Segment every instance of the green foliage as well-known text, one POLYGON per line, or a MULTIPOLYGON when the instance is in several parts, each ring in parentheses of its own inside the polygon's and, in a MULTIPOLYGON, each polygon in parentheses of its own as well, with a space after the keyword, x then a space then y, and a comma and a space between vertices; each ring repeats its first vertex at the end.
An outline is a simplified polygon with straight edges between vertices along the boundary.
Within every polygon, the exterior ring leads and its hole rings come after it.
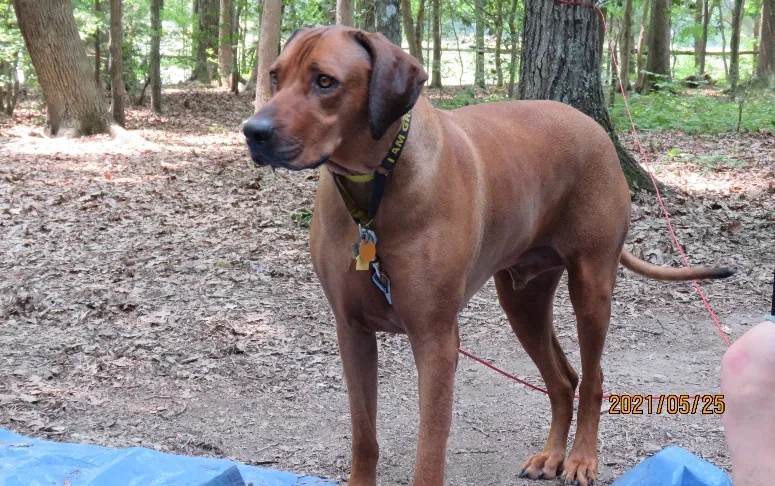
MULTIPOLYGON (((628 99, 636 126, 640 130, 670 129, 693 133, 717 133, 734 131, 737 124, 739 102, 730 101, 729 96, 720 92, 713 94, 697 94, 675 93, 668 91, 659 91, 646 96, 631 94, 628 99)), ((775 93, 764 91, 756 91, 750 93, 745 101, 741 129, 752 131, 775 128, 775 93)), ((629 125, 620 94, 611 113, 617 129, 626 129, 629 125)))
POLYGON ((310 227, 313 214, 309 209, 302 207, 293 210, 290 215, 292 221, 296 222, 299 226, 304 227, 310 227))

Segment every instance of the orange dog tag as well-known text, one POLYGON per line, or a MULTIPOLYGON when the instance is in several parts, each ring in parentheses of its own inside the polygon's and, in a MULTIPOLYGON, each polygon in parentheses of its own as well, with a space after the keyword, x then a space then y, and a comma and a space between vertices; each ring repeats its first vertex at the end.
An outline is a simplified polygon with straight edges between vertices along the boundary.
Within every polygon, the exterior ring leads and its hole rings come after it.
POLYGON ((359 257, 365 261, 370 262, 374 260, 376 256, 376 246, 374 242, 370 240, 361 241, 359 245, 359 257))

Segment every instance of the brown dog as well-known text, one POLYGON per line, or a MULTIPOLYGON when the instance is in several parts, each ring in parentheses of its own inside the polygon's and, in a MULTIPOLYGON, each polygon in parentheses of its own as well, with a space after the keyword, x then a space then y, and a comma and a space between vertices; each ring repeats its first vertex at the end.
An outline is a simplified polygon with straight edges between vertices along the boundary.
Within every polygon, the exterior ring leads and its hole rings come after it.
POLYGON ((520 101, 477 105, 452 111, 438 111, 419 95, 427 76, 419 63, 381 35, 340 27, 324 27, 296 32, 271 70, 274 97, 243 126, 254 162, 296 170, 322 166, 310 236, 312 263, 334 312, 352 419, 352 485, 375 485, 378 450, 376 424, 377 402, 377 331, 407 334, 419 373, 420 426, 414 485, 442 485, 452 411, 454 375, 458 358, 458 313, 489 278, 494 277, 500 302, 517 337, 536 364, 548 388, 552 411, 551 427, 545 448, 525 461, 523 476, 551 479, 561 473, 568 483, 592 484, 598 472, 597 440, 603 376, 600 363, 610 318, 612 293, 619 263, 647 277, 669 280, 688 280, 729 276, 731 271, 719 268, 667 269, 643 262, 622 249, 630 219, 630 195, 613 145, 606 132, 591 119, 571 107, 551 101, 520 101), (553 294, 564 271, 568 271, 569 292, 577 318, 582 367, 577 435, 566 461, 566 448, 578 375, 566 358, 552 327, 553 294), (362 235, 347 209, 368 208, 378 180, 367 183, 351 175, 383 174, 393 166, 379 161, 404 149, 387 181, 379 212, 362 235), (369 248, 355 245, 365 261, 353 260, 352 242, 368 243, 377 234, 377 264, 369 271, 358 271, 355 266, 368 266, 369 248), (411 110, 411 124, 401 117, 411 110))

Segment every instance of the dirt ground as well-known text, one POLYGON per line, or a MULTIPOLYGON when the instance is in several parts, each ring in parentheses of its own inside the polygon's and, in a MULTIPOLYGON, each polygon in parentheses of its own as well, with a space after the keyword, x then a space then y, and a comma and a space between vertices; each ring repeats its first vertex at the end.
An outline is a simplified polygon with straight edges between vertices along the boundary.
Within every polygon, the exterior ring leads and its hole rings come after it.
MULTIPOLYGON (((169 90, 166 114, 158 116, 141 109, 129 112, 129 128, 146 140, 117 143, 104 136, 75 141, 45 139, 36 123, 45 116, 32 108, 18 111, 15 122, 0 121, 0 426, 31 436, 120 447, 143 446, 174 453, 222 457, 347 482, 349 465, 349 417, 331 313, 308 260, 308 230, 290 217, 293 210, 312 207, 317 174, 252 169, 237 127, 252 111, 251 102, 220 92, 169 90)), ((665 198, 692 264, 734 266, 740 273, 727 280, 702 285, 732 341, 758 322, 768 307, 775 233, 775 138, 770 132, 691 137, 674 131, 642 134, 659 179, 678 191, 665 198)), ((627 394, 714 394, 719 392, 719 368, 725 345, 690 284, 649 281, 621 269, 603 365, 607 392, 627 394)), ((550 420, 548 399, 463 357, 457 375, 453 426, 448 451, 448 485, 515 485, 532 483, 516 477, 524 460, 543 446, 550 420)), ((601 483, 607 484, 645 458, 670 444, 682 446, 726 470, 730 467, 720 415, 609 415, 604 403, 599 442, 601 483)), ((406 337, 381 335, 380 342, 379 430, 381 443, 380 484, 410 484, 418 420, 416 372, 406 337)), ((460 317, 463 348, 539 385, 538 372, 509 329, 490 282, 471 301, 460 317)), ((627 246, 637 254, 658 264, 679 266, 653 195, 636 195, 627 246)), ((555 303, 557 333, 573 364, 580 368, 573 312, 562 286, 555 303)))

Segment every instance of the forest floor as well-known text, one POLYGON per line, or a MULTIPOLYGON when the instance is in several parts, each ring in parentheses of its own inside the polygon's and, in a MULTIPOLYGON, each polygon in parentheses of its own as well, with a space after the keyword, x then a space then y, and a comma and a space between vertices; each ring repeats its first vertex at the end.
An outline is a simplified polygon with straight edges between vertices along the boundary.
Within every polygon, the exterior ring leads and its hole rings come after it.
MULTIPOLYGON (((128 111, 128 127, 148 142, 119 144, 102 135, 75 141, 44 138, 40 124, 45 112, 21 108, 13 119, 0 122, 0 426, 37 437, 118 447, 143 446, 174 453, 215 456, 346 482, 349 468, 349 415, 337 350, 333 318, 308 258, 308 229, 290 217, 295 208, 312 209, 317 173, 258 170, 250 165, 238 125, 253 112, 250 100, 219 91, 166 90, 166 112, 159 116, 140 108, 128 111)), ((675 191, 665 197, 674 225, 693 264, 730 266, 740 270, 733 278, 702 285, 731 340, 737 339, 768 311, 775 227, 775 136, 764 129, 760 132, 695 135, 674 131, 652 131, 641 134, 658 177, 675 191)), ((603 364, 607 392, 626 394, 718 394, 719 368, 725 345, 690 284, 652 282, 621 269, 603 364)), ((448 485, 500 485, 531 484, 516 477, 525 458, 542 448, 550 422, 549 399, 462 357, 457 374, 453 424, 448 453, 448 485)), ((690 414, 600 415, 600 482, 606 484, 668 444, 682 446, 726 470, 730 467, 720 415, 690 414)), ((379 431, 381 485, 410 484, 418 422, 416 372, 405 336, 380 335, 379 431)), ((489 282, 460 315, 463 347, 534 383, 542 383, 535 367, 514 338, 489 282)), ((627 247, 655 264, 680 265, 653 195, 636 195, 627 247)), ((555 304, 557 334, 572 363, 580 369, 574 316, 563 286, 555 304)))

